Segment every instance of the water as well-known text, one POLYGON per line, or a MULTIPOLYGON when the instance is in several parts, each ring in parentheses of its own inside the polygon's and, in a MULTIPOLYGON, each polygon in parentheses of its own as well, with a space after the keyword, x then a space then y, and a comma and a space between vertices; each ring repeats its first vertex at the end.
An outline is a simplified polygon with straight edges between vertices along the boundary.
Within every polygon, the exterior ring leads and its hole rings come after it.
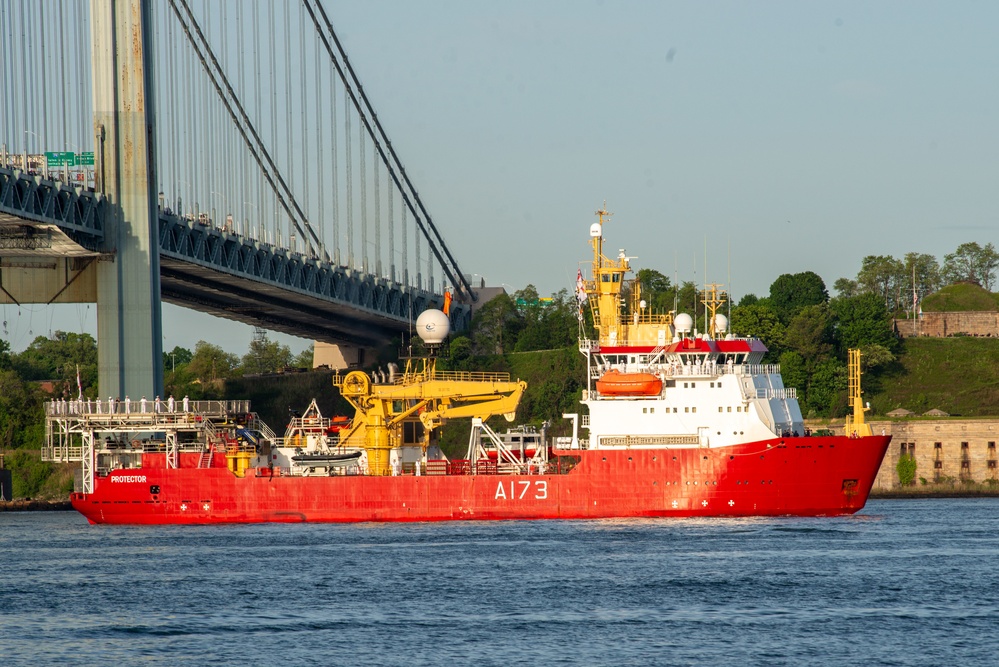
POLYGON ((271 525, 149 528, 90 526, 76 513, 0 513, 0 665, 275 665, 651 665, 995 665, 999 659, 999 499, 872 501, 860 516, 829 519, 651 520, 365 525, 271 525))

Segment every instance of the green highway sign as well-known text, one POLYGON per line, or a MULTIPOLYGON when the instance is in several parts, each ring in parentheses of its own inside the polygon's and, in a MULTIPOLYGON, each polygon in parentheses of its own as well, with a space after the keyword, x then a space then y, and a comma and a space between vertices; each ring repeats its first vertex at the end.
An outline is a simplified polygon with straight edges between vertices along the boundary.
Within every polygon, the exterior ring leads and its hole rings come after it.
POLYGON ((78 166, 94 166, 95 163, 94 158, 94 152, 84 152, 77 155, 75 164, 78 166))
POLYGON ((76 154, 72 152, 46 152, 45 154, 47 163, 49 167, 64 166, 74 166, 76 163, 76 154))

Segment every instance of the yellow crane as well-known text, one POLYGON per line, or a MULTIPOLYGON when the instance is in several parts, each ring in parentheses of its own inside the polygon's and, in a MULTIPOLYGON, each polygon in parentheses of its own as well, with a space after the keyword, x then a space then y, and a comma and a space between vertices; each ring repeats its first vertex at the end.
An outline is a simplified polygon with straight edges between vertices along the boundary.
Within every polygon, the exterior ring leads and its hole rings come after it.
POLYGON ((422 446, 424 453, 439 429, 450 419, 467 417, 485 419, 494 415, 503 415, 507 421, 513 421, 520 400, 527 386, 526 382, 509 380, 509 374, 436 370, 436 358, 410 360, 400 378, 390 377, 386 383, 376 383, 364 371, 352 371, 342 378, 337 373, 332 382, 356 411, 351 429, 341 434, 340 445, 350 447, 360 447, 367 451, 369 475, 391 475, 390 453, 393 448, 404 446, 422 446))
POLYGON ((853 414, 846 417, 845 434, 854 437, 863 437, 873 435, 870 425, 865 422, 864 413, 870 408, 865 408, 862 400, 861 377, 861 351, 857 349, 848 349, 848 395, 853 414))

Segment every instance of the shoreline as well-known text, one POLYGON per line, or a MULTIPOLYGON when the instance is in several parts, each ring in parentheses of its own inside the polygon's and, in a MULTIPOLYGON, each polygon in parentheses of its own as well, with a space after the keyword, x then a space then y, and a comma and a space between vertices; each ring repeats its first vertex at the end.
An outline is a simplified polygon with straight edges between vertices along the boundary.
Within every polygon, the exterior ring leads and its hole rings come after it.
POLYGON ((868 499, 911 499, 934 498, 992 498, 999 497, 999 489, 968 489, 943 488, 939 489, 915 490, 894 489, 888 490, 871 491, 868 499))
POLYGON ((31 511, 73 511, 71 503, 68 499, 64 500, 45 500, 23 499, 16 499, 11 501, 0 501, 0 512, 31 511))

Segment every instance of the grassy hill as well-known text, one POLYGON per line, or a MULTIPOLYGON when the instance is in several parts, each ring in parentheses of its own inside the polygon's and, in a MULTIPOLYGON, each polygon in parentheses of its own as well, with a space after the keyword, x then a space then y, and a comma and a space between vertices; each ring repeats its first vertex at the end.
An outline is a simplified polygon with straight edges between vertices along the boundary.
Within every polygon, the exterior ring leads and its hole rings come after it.
POLYGON ((923 299, 922 308, 924 312, 984 311, 994 311, 999 310, 999 294, 992 293, 977 285, 969 283, 960 283, 949 285, 923 299))
POLYGON ((920 414, 936 407, 954 416, 999 416, 999 339, 963 337, 945 339, 925 338, 906 339, 904 352, 890 370, 873 383, 864 383, 868 390, 866 395, 876 415, 882 415, 897 408, 904 408, 920 414))

